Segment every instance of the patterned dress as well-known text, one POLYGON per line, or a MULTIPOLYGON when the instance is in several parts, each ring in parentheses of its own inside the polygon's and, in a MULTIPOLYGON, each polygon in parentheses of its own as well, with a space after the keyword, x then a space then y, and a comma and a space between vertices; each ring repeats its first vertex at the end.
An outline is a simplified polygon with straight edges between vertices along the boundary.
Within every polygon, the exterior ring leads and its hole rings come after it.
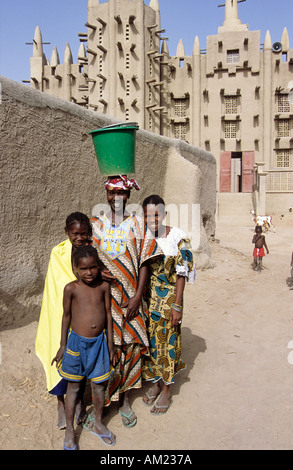
POLYGON ((174 376, 182 369, 186 367, 181 356, 181 325, 172 326, 169 322, 171 307, 176 298, 176 277, 179 275, 186 277, 188 281, 192 283, 196 276, 190 242, 185 233, 180 229, 173 227, 166 238, 157 239, 158 244, 164 252, 164 256, 149 261, 149 264, 151 272, 146 293, 146 299, 149 311, 148 332, 150 347, 150 356, 144 357, 143 374, 143 379, 156 382, 162 379, 166 385, 174 384, 174 376))
POLYGON ((142 355, 148 353, 149 344, 146 329, 147 312, 145 302, 141 303, 138 316, 128 322, 125 317, 128 308, 120 308, 122 304, 135 295, 138 284, 139 269, 146 260, 162 253, 152 236, 143 237, 143 224, 136 216, 130 216, 118 225, 113 224, 105 215, 101 218, 91 218, 93 230, 93 245, 97 248, 100 259, 103 265, 117 280, 111 282, 111 310, 113 321, 113 331, 115 348, 118 358, 118 363, 108 383, 105 395, 105 406, 109 405, 111 401, 118 401, 121 393, 133 388, 140 388, 142 384, 142 355))

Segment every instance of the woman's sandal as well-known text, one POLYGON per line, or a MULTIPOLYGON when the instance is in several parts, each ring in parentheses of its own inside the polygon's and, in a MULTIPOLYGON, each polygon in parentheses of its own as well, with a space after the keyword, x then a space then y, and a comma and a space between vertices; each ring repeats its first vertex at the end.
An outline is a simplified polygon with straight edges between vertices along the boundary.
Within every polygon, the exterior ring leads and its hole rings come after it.
POLYGON ((82 424, 82 428, 87 431, 92 429, 94 424, 95 418, 94 411, 90 412, 85 420, 82 424))
POLYGON ((148 400, 153 400, 149 403, 146 403, 143 398, 144 398, 143 396, 142 400, 143 404, 148 407, 152 406, 153 404, 160 394, 160 393, 156 395, 149 395, 148 391, 147 393, 146 391, 145 395, 148 400))
POLYGON ((150 411, 152 415, 162 415, 166 413, 172 404, 173 402, 171 399, 170 402, 168 405, 160 405, 154 404, 155 411, 150 411), (163 411, 155 412, 158 410, 165 410, 163 411))

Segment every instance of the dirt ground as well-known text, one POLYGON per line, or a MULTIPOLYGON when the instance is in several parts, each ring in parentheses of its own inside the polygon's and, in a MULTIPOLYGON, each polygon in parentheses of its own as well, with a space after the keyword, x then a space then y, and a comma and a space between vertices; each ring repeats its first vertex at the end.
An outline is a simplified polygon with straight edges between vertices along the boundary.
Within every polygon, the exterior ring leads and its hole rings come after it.
MULTIPOLYGON (((133 407, 138 417, 137 426, 131 429, 124 429, 115 403, 105 410, 105 422, 117 437, 117 443, 110 451, 129 450, 288 450, 293 448, 293 367, 288 360, 289 349, 288 344, 293 338, 293 317, 292 313, 293 281, 290 277, 290 260, 293 247, 293 215, 289 214, 274 220, 276 231, 265 234, 270 254, 265 257, 262 273, 252 270, 252 239, 254 227, 250 219, 235 227, 229 222, 218 224, 214 242, 210 243, 215 268, 198 272, 198 278, 194 285, 188 285, 185 292, 185 311, 183 323, 183 355, 188 368, 180 373, 173 388, 173 404, 165 416, 152 416, 140 400, 146 387, 133 393, 133 407)), ((62 448, 64 433, 56 428, 56 400, 46 394, 44 373, 40 362, 33 352, 37 321, 24 327, 0 333, 0 339, 2 352, 0 392, 0 449, 5 450, 57 450, 62 448)), ((91 433, 77 428, 79 450, 110 450, 91 433)))

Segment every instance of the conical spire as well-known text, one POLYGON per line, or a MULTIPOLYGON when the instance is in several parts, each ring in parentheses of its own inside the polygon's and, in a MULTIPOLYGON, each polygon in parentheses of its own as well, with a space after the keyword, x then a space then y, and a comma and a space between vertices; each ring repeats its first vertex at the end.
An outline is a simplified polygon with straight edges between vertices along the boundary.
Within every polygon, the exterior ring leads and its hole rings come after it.
POLYGON ((33 57, 43 57, 42 37, 41 32, 39 26, 37 26, 35 30, 35 32, 33 42, 33 57))
POLYGON ((78 54, 78 60, 83 59, 87 58, 86 57, 86 52, 85 47, 83 42, 82 42, 79 47, 78 54))
POLYGON ((269 30, 267 30, 265 38, 264 43, 263 49, 266 50, 271 50, 272 48, 272 43, 271 36, 269 30))
POLYGON ((198 36, 196 36, 194 41, 193 50, 193 55, 200 55, 200 44, 198 36))
POLYGON ((58 51, 56 45, 55 45, 52 52, 51 56, 50 65, 53 67, 55 67, 60 64, 60 61, 58 51))
POLYGON ((283 52, 288 52, 289 48, 290 50, 289 43, 289 37, 288 32, 286 26, 283 31, 282 38, 281 37, 282 48, 283 52))
POLYGON ((169 56, 169 50, 168 45, 166 40, 164 39, 162 43, 161 52, 161 53, 166 55, 169 56))
POLYGON ((96 6, 96 4, 99 4, 99 0, 88 0, 88 8, 91 8, 96 6))
POLYGON ((64 59, 64 64, 69 64, 69 65, 73 64, 73 60, 71 51, 68 41, 65 46, 64 59))
POLYGON ((181 38, 179 42, 180 43, 178 43, 176 55, 178 57, 182 57, 182 59, 185 55, 185 52, 183 42, 181 38))
POLYGON ((159 4, 159 0, 151 0, 149 5, 152 9, 153 7, 153 10, 158 11, 160 10, 159 4))

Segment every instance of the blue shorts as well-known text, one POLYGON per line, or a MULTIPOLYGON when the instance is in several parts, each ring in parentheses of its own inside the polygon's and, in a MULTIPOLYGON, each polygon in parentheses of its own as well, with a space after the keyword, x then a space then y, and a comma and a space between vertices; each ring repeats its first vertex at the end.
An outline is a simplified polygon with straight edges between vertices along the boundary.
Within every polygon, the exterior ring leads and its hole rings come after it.
POLYGON ((68 381, 79 382, 85 377, 96 383, 107 381, 112 373, 112 367, 110 363, 109 353, 107 343, 105 329, 99 336, 92 338, 86 338, 78 335, 72 330, 70 330, 68 336, 67 343, 62 362, 58 369, 60 375, 68 381))

